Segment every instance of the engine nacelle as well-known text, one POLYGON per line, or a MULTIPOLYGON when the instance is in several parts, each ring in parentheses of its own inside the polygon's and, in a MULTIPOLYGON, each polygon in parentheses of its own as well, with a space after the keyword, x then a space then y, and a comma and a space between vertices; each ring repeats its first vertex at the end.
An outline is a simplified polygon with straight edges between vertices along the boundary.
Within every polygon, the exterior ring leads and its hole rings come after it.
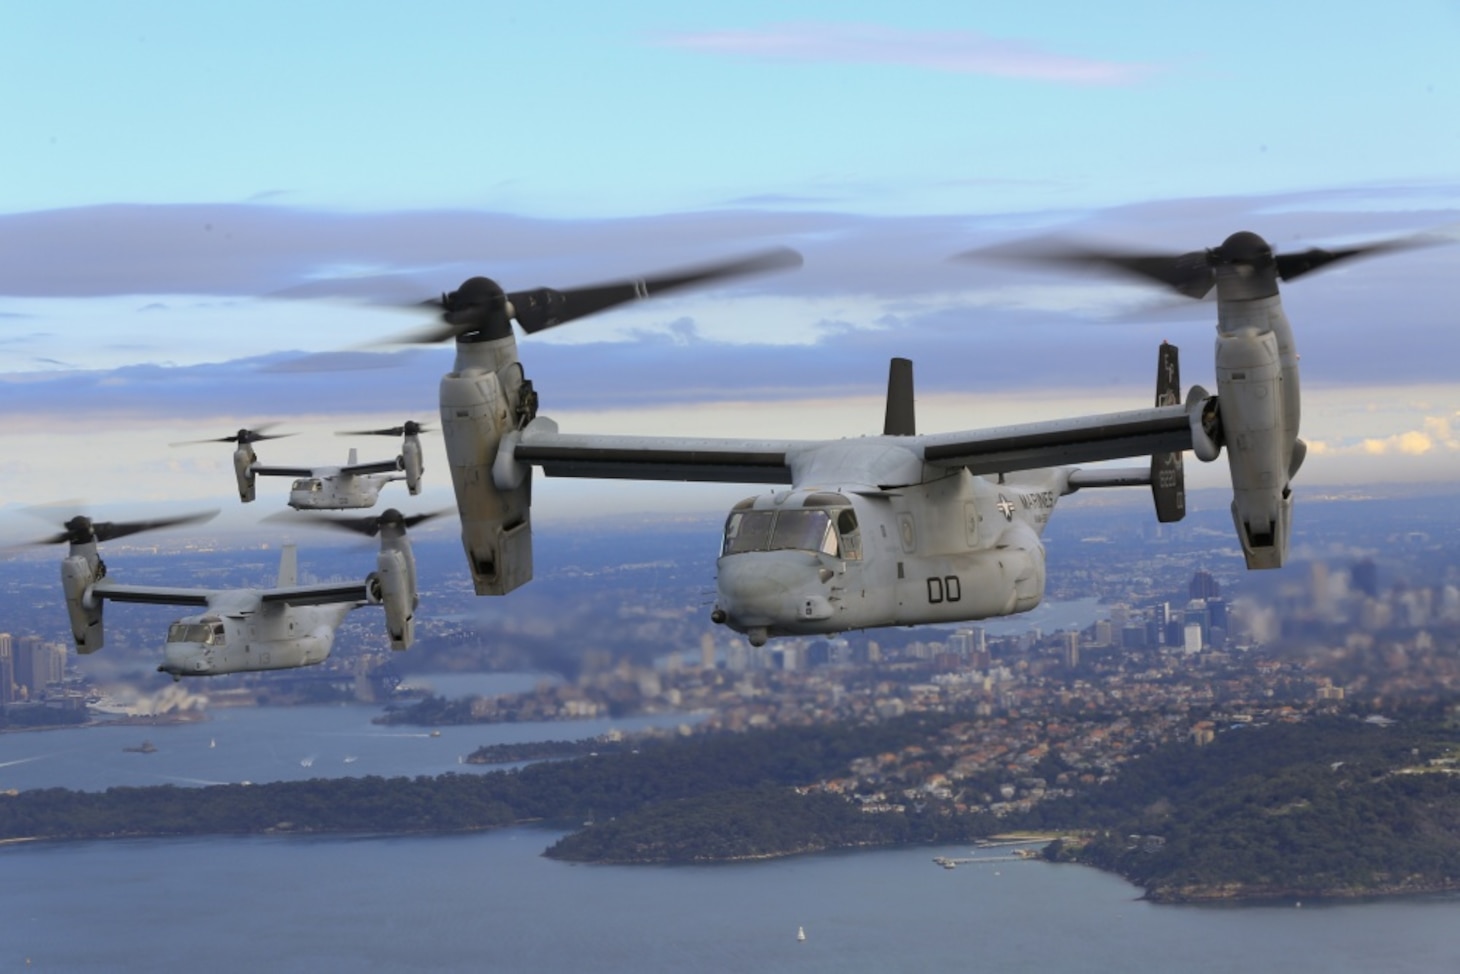
POLYGON ((256 476, 253 468, 257 461, 257 455, 247 443, 241 445, 234 451, 233 460, 240 499, 244 504, 255 500, 255 482, 256 476))
POLYGON ((91 654, 104 646, 103 614, 103 600, 92 597, 91 587, 105 573, 95 553, 87 554, 72 554, 63 559, 61 567, 61 578, 64 596, 77 651, 82 654, 91 654))
POLYGON ((371 601, 382 606, 385 614, 387 630, 392 650, 406 650, 412 645, 414 636, 414 613, 417 601, 412 572, 399 551, 380 551, 377 563, 377 572, 371 574, 367 580, 367 595, 371 601))
POLYGON ((502 595, 515 589, 532 579, 531 512, 531 471, 515 486, 505 489, 494 483, 492 471, 503 436, 529 422, 535 413, 535 398, 517 360, 514 337, 491 341, 459 342, 455 369, 442 378, 440 392, 442 429, 462 527, 462 540, 477 595, 502 595))
POLYGON ((404 440, 401 457, 401 465, 405 475, 407 487, 411 496, 419 495, 421 477, 424 469, 422 455, 422 449, 417 435, 407 435, 404 440))
POLYGON ((1296 432, 1286 414, 1283 366, 1279 353, 1277 336, 1271 331, 1244 330, 1219 334, 1216 349, 1216 370, 1220 415, 1221 439, 1227 453, 1233 488, 1232 514, 1249 570, 1282 566, 1287 549, 1292 502, 1289 481, 1294 456, 1296 432))

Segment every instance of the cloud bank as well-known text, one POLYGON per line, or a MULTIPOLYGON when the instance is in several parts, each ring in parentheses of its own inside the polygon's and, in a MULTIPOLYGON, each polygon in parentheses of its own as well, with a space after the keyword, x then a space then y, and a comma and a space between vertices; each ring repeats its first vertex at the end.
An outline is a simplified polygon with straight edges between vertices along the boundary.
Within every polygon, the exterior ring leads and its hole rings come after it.
POLYGON ((1057 54, 1024 41, 965 30, 909 30, 879 25, 814 22, 775 24, 755 29, 665 33, 655 39, 663 46, 737 57, 798 62, 896 65, 934 71, 1074 85, 1125 85, 1142 80, 1158 70, 1154 65, 1119 62, 1057 54))

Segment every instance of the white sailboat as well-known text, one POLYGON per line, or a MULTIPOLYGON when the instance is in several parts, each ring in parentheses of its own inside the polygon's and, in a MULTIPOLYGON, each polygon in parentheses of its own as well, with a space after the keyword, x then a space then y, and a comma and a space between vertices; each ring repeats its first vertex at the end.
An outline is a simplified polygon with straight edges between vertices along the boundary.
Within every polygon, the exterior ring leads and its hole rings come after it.
POLYGON ((796 938, 798 942, 804 942, 807 938, 804 926, 798 926, 796 938))

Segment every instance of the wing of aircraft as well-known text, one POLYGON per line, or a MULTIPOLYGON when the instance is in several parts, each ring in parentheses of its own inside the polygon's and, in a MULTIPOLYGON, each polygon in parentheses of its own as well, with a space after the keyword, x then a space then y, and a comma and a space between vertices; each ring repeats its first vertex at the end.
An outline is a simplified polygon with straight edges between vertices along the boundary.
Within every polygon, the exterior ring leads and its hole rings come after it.
POLYGON ((159 586, 131 585, 114 584, 106 581, 99 581, 91 589, 94 598, 119 602, 195 606, 208 606, 211 599, 220 593, 215 590, 159 586))
POLYGON ((965 467, 975 474, 990 474, 1055 466, 1064 466, 1192 449, 1191 419, 1186 405, 1160 407, 958 433, 937 434, 920 437, 924 462, 941 467, 965 467))
POLYGON ((250 469, 253 474, 267 476, 308 477, 317 475, 315 468, 308 467, 278 466, 253 464, 250 469))
POLYGON ((281 603, 287 605, 318 605, 349 602, 363 602, 368 600, 367 585, 363 581, 351 583, 328 583, 312 585, 294 586, 265 590, 259 593, 259 602, 264 603, 281 603))
POLYGON ((286 605, 314 605, 368 601, 368 593, 364 582, 319 584, 287 587, 257 591, 247 590, 216 590, 162 586, 124 585, 101 581, 91 587, 94 598, 120 602, 210 607, 229 609, 245 608, 249 604, 278 603, 286 605))
POLYGON ((1204 396, 1189 403, 994 428, 925 435, 889 435, 825 441, 675 437, 559 433, 554 422, 542 417, 503 438, 493 476, 501 486, 517 482, 525 466, 540 466, 548 476, 596 478, 777 484, 854 483, 891 487, 924 481, 923 466, 965 468, 978 475, 1090 463, 1193 449, 1193 423, 1199 423, 1204 396))
POLYGON ((540 466, 548 476, 619 479, 787 484, 793 482, 788 456, 798 448, 816 445, 809 441, 581 434, 560 434, 552 421, 541 417, 519 432, 504 438, 498 462, 540 466))
POLYGON ((334 475, 357 475, 394 472, 402 469, 400 459, 395 459, 353 464, 339 467, 301 467, 254 464, 251 471, 259 476, 320 477, 334 475))
POLYGON ((372 462, 351 464, 338 468, 338 473, 346 475, 358 475, 396 472, 402 470, 403 466, 399 458, 372 462))

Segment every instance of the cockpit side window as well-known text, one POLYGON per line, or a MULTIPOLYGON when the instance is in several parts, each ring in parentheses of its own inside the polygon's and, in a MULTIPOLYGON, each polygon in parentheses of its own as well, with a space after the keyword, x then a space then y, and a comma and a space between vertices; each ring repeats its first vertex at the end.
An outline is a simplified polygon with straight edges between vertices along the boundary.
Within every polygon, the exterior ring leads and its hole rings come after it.
POLYGON ((775 512, 749 510, 732 512, 726 523, 722 555, 767 550, 775 512))
POLYGON ((836 528, 841 540, 842 557, 847 560, 861 560, 861 542, 859 525, 854 510, 849 507, 836 512, 836 528))

